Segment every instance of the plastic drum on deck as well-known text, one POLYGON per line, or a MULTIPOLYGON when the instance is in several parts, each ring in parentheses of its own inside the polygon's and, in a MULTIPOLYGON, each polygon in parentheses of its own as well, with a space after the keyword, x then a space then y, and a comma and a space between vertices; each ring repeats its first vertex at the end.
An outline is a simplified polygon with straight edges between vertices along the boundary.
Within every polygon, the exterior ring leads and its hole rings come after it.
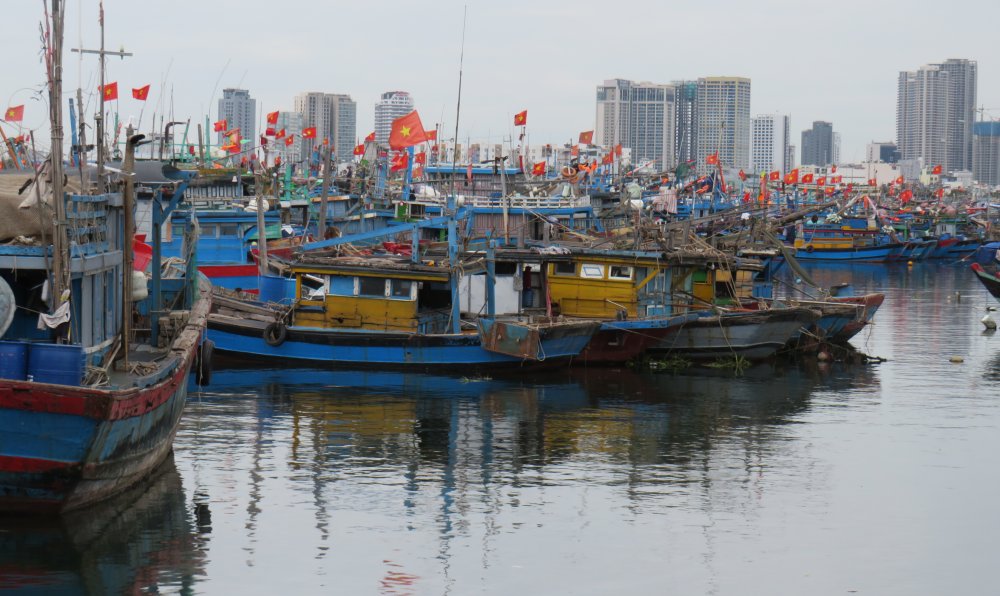
POLYGON ((72 386, 79 386, 82 380, 84 363, 83 347, 79 345, 34 343, 30 345, 27 374, 32 377, 35 382, 58 384, 72 386))

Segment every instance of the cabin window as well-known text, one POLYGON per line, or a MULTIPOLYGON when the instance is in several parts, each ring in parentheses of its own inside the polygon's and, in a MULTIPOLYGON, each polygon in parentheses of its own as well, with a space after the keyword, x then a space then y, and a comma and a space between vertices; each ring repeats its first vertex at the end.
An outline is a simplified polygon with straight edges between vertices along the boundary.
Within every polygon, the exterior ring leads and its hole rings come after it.
POLYGON ((186 224, 176 224, 172 226, 172 233, 174 237, 181 238, 183 237, 186 228, 186 224))
POLYGON ((611 265, 609 275, 610 279, 627 280, 631 280, 633 275, 633 268, 630 266, 621 266, 611 265))
POLYGON ((238 230, 238 226, 234 224, 224 224, 220 226, 221 232, 222 237, 236 237, 238 230))
POLYGON ((583 264, 581 267, 581 277, 588 278, 600 279, 604 277, 604 269, 603 265, 593 264, 583 264))
POLYGON ((358 291, 357 296, 382 297, 386 296, 386 278, 358 277, 358 291))
POLYGON ((413 289, 414 283, 410 280, 390 279, 390 296, 396 298, 408 299, 408 300, 413 298, 413 289))
POLYGON ((558 275, 575 275, 576 271, 575 263, 571 262, 556 262, 554 265, 554 273, 558 275))

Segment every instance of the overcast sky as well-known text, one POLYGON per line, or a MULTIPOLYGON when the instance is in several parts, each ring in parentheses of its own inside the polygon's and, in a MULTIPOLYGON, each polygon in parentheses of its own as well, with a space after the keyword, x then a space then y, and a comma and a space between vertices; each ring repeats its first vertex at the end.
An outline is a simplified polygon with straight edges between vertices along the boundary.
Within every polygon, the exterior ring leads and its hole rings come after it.
MULTIPOLYGON (((791 115, 793 144, 801 146, 801 132, 815 120, 829 120, 842 137, 842 161, 863 159, 866 142, 894 139, 897 72, 952 57, 979 60, 978 104, 986 108, 986 118, 1000 118, 1000 77, 996 41, 1000 1, 847 0, 818 2, 778 0, 700 2, 579 0, 572 2, 509 0, 505 2, 456 1, 176 0, 105 0, 107 49, 125 48, 136 56, 108 62, 108 80, 120 82, 120 116, 138 118, 141 103, 131 99, 130 88, 153 84, 142 127, 147 129, 153 112, 172 107, 175 120, 214 118, 222 87, 249 88, 261 111, 290 110, 296 92, 318 91, 350 94, 358 106, 358 136, 372 131, 374 104, 382 91, 409 90, 426 127, 442 122, 449 138, 454 131, 464 5, 468 7, 459 138, 493 143, 511 135, 513 113, 528 109, 528 130, 531 144, 567 141, 595 125, 595 87, 605 79, 622 78, 662 83, 705 76, 743 76, 752 79, 752 114, 777 112, 791 115)), ((26 88, 39 88, 45 79, 39 59, 38 23, 42 20, 42 0, 4 0, 4 62, 0 98, 7 105, 27 104, 24 124, 47 132, 45 107, 26 88)), ((78 58, 68 47, 98 47, 98 0, 68 0, 65 65, 67 93, 81 86, 92 111, 96 99, 97 57, 78 58)))

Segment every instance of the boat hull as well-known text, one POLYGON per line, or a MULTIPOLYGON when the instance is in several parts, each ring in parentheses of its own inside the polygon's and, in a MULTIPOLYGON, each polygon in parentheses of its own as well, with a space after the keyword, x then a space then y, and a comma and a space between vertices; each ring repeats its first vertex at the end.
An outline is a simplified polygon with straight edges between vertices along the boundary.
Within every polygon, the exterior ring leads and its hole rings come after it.
POLYGON ((168 456, 186 400, 188 375, 194 356, 193 351, 182 360, 178 360, 168 376, 153 386, 122 391, 104 391, 28 382, 0 381, 0 512, 23 511, 53 513, 75 509, 109 497, 140 481, 168 456))
POLYGON ((693 313, 673 317, 618 321, 604 321, 578 358, 574 359, 575 364, 595 365, 608 364, 622 364, 641 358, 648 350, 665 341, 686 323, 696 320, 700 315, 693 313))
POLYGON ((981 283, 993 297, 1000 301, 1000 277, 984 268, 980 263, 972 263, 971 268, 981 283))
POLYGON ((480 367, 543 366, 563 364, 580 354, 600 325, 596 322, 560 325, 541 329, 539 335, 541 357, 537 359, 509 355, 485 349, 479 333, 446 334, 425 334, 355 330, 331 330, 290 326, 281 345, 270 345, 264 339, 265 324, 258 321, 212 315, 208 324, 208 338, 215 342, 215 349, 222 352, 290 361, 365 367, 371 366, 412 367, 419 368, 464 365, 480 367))
POLYGON ((902 253, 904 246, 901 242, 870 247, 838 248, 814 248, 812 251, 800 248, 795 250, 795 258, 801 261, 826 261, 883 262, 888 261, 898 257, 902 253))
POLYGON ((816 322, 821 316, 819 312, 806 308, 784 308, 762 311, 725 313, 721 315, 707 315, 685 324, 672 337, 652 348, 651 352, 668 353, 692 360, 714 359, 732 356, 740 356, 749 360, 762 360, 770 357, 800 334, 801 330, 816 322))

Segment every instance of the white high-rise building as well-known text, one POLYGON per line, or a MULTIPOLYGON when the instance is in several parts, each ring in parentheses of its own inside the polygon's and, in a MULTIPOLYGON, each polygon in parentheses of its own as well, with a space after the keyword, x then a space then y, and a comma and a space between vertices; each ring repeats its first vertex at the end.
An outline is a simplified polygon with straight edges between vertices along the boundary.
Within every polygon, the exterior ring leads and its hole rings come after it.
POLYGON ((790 143, 790 116, 779 114, 762 114, 753 118, 751 124, 751 136, 750 149, 751 153, 749 174, 758 174, 762 172, 780 171, 785 172, 792 168, 788 158, 792 152, 792 147, 790 143))
POLYGON ((303 127, 303 121, 302 114, 295 112, 279 112, 278 121, 275 127, 276 131, 285 130, 286 137, 279 139, 269 139, 269 143, 275 143, 274 151, 281 156, 283 162, 289 164, 297 164, 307 157, 303 148, 304 143, 300 133, 303 127), (292 145, 285 144, 289 135, 294 135, 292 145))
MULTIPOLYGON (((223 97, 218 100, 218 120, 226 120, 228 130, 239 128, 242 138, 256 142, 256 100, 250 97, 248 90, 242 89, 228 88, 223 90, 223 97)), ((219 132, 217 136, 220 143, 222 142, 223 133, 219 132)))
POLYGON ((698 79, 696 104, 697 118, 697 131, 695 144, 700 154, 696 159, 698 171, 704 173, 713 167, 705 164, 705 157, 717 152, 723 167, 747 170, 750 165, 750 114, 751 82, 749 78, 735 77, 707 77, 698 79))
MULTIPOLYGON (((310 150, 313 145, 321 145, 324 139, 328 139, 337 162, 353 160, 353 151, 357 137, 357 117, 356 104, 349 95, 314 92, 306 92, 294 97, 294 110, 302 115, 302 128, 313 127, 317 129, 316 138, 307 141, 310 150)), ((301 133, 301 128, 295 131, 297 135, 301 133)))
POLYGON ((961 59, 950 59, 943 63, 924 65, 917 70, 900 72, 898 79, 897 110, 897 144, 901 160, 910 161, 927 166, 942 165, 946 171, 969 170, 972 164, 972 126, 975 114, 977 79, 977 62, 961 59))
POLYGON ((631 149, 631 158, 635 165, 652 161, 655 168, 666 169, 675 165, 675 89, 674 85, 613 79, 607 80, 596 88, 596 122, 594 143, 610 149, 619 144, 631 149))
POLYGON ((392 122, 396 119, 405 115, 414 110, 414 101, 411 95, 405 91, 389 91, 382 94, 380 99, 375 106, 375 127, 376 141, 381 145, 387 145, 391 129, 392 122))

